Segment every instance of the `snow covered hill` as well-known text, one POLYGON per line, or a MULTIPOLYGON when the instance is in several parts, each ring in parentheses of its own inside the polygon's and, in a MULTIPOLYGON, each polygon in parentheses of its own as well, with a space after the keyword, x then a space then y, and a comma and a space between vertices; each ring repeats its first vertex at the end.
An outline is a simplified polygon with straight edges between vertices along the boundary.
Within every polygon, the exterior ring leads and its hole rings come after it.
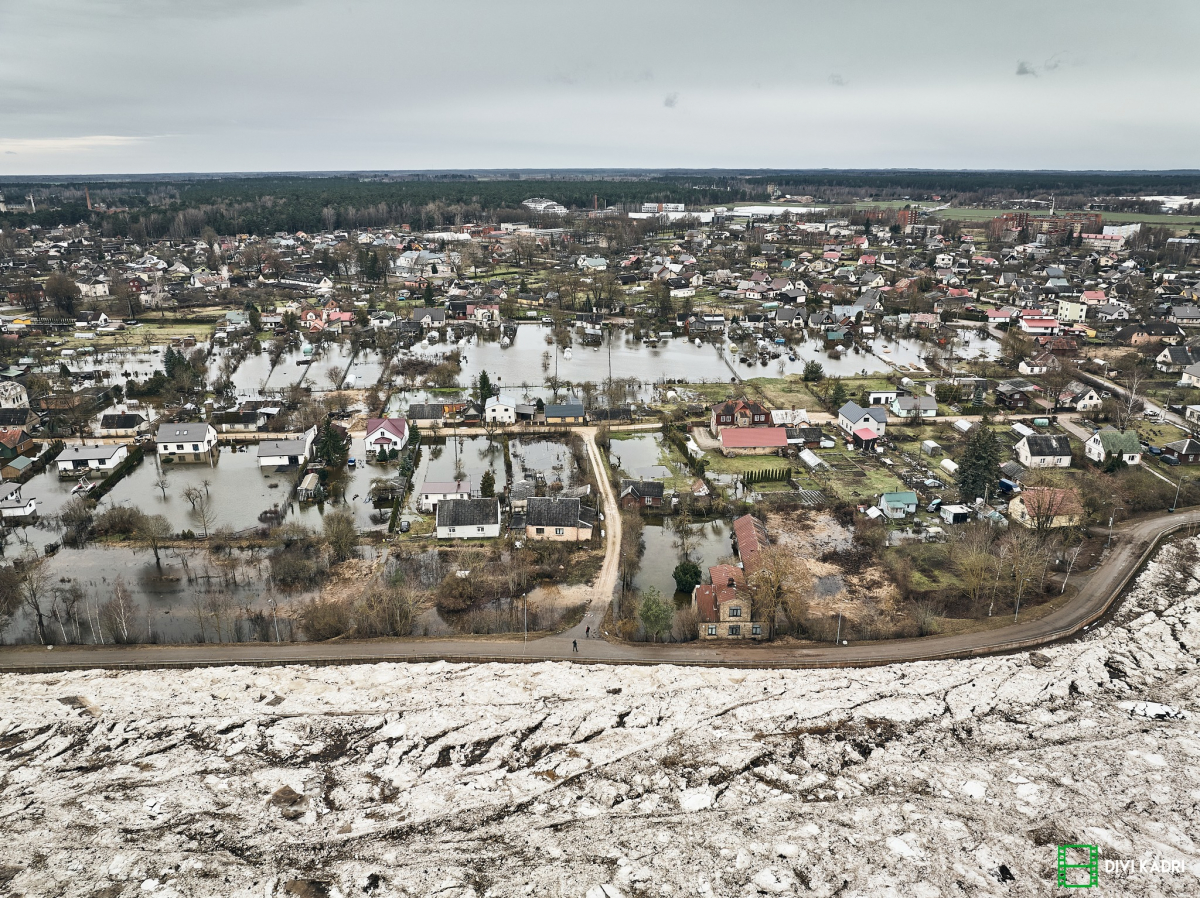
POLYGON ((1094 843, 1100 851, 1102 895, 1200 894, 1200 742, 1196 713, 1200 620, 1194 549, 1168 548, 1147 570, 1116 621, 1080 641, 1018 656, 835 672, 538 665, 403 665, 0 676, 0 893, 33 896, 329 896, 638 895, 1043 896, 1051 894, 1058 843, 1094 843))

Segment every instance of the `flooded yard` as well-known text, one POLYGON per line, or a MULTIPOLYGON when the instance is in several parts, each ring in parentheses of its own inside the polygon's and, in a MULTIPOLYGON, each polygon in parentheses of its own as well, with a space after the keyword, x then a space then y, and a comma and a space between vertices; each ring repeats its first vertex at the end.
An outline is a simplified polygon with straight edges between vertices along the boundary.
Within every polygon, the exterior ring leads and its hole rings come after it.
MULTIPOLYGON (((679 537, 674 528, 678 518, 647 519, 643 533, 645 549, 640 568, 634 580, 634 588, 640 591, 653 585, 665 596, 674 595, 677 604, 682 606, 690 602, 691 595, 677 594, 673 571, 683 558, 679 537)), ((708 568, 732 557, 731 528, 728 522, 722 519, 691 524, 690 557, 698 565, 706 576, 708 568)))

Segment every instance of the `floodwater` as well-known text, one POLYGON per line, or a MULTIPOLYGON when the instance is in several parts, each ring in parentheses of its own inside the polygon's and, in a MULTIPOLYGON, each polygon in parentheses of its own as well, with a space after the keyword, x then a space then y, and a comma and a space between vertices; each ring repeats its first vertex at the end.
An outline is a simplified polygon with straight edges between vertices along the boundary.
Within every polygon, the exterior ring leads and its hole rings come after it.
MULTIPOLYGON (((836 358, 830 358, 820 338, 806 334, 791 347, 779 347, 782 356, 763 366, 756 361, 742 365, 727 339, 717 344, 706 342, 700 346, 680 335, 653 346, 646 346, 624 331, 608 332, 604 344, 595 348, 575 342, 568 360, 563 349, 546 344, 549 327, 521 325, 510 347, 491 340, 465 339, 456 344, 417 344, 411 353, 428 358, 442 358, 455 347, 462 353, 461 384, 469 384, 485 369, 495 385, 522 398, 544 396, 544 379, 555 372, 563 381, 603 383, 611 375, 615 378, 633 378, 646 385, 671 381, 696 383, 728 381, 734 375, 744 378, 801 374, 807 361, 818 361, 829 375, 848 376, 927 368, 923 358, 935 347, 911 337, 875 337, 867 350, 852 348, 836 358)), ((955 349, 956 358, 994 358, 1000 349, 997 342, 981 330, 962 328, 962 338, 955 349)))
POLYGON ((498 494, 507 484, 505 469, 503 443, 499 440, 490 441, 487 437, 454 437, 451 433, 435 440, 427 436, 423 440, 420 459, 413 478, 413 486, 410 495, 410 505, 415 509, 416 497, 425 481, 447 482, 455 479, 456 463, 461 466, 462 474, 470 479, 473 490, 478 491, 483 473, 490 469, 495 479, 495 486, 498 494))
MULTIPOLYGON (((290 622, 292 604, 311 598, 311 593, 285 593, 274 590, 268 582, 269 566, 265 552, 236 550, 215 558, 199 543, 195 548, 161 549, 161 570, 149 550, 91 545, 81 549, 65 548, 48 560, 53 596, 60 611, 74 589, 80 595, 75 616, 62 615, 68 639, 64 640, 59 623, 50 620, 51 598, 42 605, 56 640, 95 644, 113 642, 113 625, 100 607, 114 597, 118 582, 127 590, 133 606, 121 628, 129 631, 127 641, 171 643, 301 639, 303 634, 290 622), (262 614, 257 627, 248 618, 255 613, 262 614)), ((24 608, 1 635, 3 643, 38 642, 31 618, 24 608)))
MULTIPOLYGON (((665 596, 675 595, 676 605, 686 605, 691 600, 691 595, 677 594, 673 574, 674 569, 684 557, 674 527, 676 518, 647 519, 643 532, 644 552, 639 570, 634 581, 634 588, 641 591, 653 585, 665 596)), ((717 519, 706 522, 697 522, 692 525, 692 541, 690 556, 707 576, 708 568, 730 558, 733 554, 730 525, 725 520, 717 519)))
POLYGON ((631 478, 657 479, 663 475, 664 465, 664 445, 662 435, 655 433, 642 433, 632 437, 611 440, 609 452, 610 462, 618 467, 631 478))
POLYGON ((201 523, 182 493, 191 486, 207 492, 214 515, 214 528, 225 526, 240 530, 259 526, 258 514, 277 505, 286 505, 299 472, 295 470, 282 472, 260 469, 257 458, 257 446, 252 444, 242 447, 222 447, 215 463, 158 463, 157 456, 149 452, 141 464, 122 479, 102 501, 105 506, 123 504, 140 508, 147 513, 164 515, 175 530, 192 529, 199 535, 202 531, 201 523), (161 472, 167 482, 165 493, 156 484, 161 472))

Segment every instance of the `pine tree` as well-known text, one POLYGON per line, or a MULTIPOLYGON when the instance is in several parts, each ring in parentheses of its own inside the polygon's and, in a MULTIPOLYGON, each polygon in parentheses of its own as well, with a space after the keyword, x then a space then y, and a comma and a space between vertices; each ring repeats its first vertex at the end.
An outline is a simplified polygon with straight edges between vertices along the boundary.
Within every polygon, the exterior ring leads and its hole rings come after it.
POLYGON ((485 471, 481 478, 480 485, 480 493, 482 497, 491 498, 495 497, 495 476, 490 469, 485 471))
POLYGON ((979 426, 971 435, 960 459, 957 478, 961 499, 965 501, 973 501, 977 498, 995 495, 1000 473, 999 469, 1003 456, 1001 446, 990 428, 979 426))
POLYGON ((480 405, 484 405, 488 399, 495 394, 493 390, 489 376, 486 371, 481 371, 476 383, 477 394, 476 398, 480 405))

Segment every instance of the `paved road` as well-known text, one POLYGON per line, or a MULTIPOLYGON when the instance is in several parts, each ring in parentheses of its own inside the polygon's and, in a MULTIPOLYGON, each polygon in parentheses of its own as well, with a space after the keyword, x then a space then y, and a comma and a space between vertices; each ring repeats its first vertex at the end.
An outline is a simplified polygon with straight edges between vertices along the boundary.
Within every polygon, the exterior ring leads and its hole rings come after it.
MULTIPOLYGON (((969 657, 1026 649, 1068 637, 1099 620, 1124 589, 1160 535, 1188 525, 1200 526, 1200 508, 1128 523, 1114 529, 1113 549, 1090 577, 1085 587, 1068 604, 1044 617, 992 631, 837 647, 833 646, 791 648, 772 645, 628 645, 581 639, 579 629, 601 616, 615 582, 617 552, 611 552, 598 578, 589 618, 573 631, 524 643, 521 639, 431 639, 269 644, 193 645, 111 647, 6 647, 0 650, 0 671, 141 667, 151 668, 211 666, 234 664, 335 664, 417 660, 500 661, 568 660, 624 664, 654 664, 663 663, 804 668, 878 665, 897 662, 969 657), (578 640, 579 653, 572 652, 571 639, 578 640)), ((607 521, 610 550, 620 537, 611 489, 604 488, 607 521)), ((595 445, 589 440, 591 457, 597 458, 595 445)))

